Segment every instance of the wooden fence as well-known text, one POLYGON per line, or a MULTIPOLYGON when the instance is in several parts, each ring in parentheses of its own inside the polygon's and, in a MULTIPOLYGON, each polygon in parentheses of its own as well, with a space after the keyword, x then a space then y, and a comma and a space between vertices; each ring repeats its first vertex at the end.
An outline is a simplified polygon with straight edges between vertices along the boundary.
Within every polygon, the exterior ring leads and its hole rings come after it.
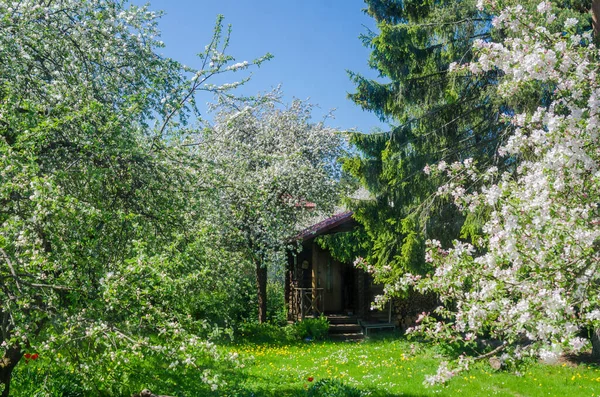
POLYGON ((292 288, 291 304, 290 305, 291 317, 296 320, 303 320, 306 316, 316 317, 324 313, 324 301, 323 296, 324 292, 324 288, 292 288))

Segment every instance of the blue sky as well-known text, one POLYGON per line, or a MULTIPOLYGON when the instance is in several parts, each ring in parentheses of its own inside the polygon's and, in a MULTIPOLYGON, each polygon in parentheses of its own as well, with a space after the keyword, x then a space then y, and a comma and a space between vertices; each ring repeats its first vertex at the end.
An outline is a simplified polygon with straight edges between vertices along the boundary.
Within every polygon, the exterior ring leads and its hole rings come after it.
MULTIPOLYGON (((233 29, 229 52, 238 62, 259 57, 268 52, 274 55, 274 59, 253 70, 252 80, 243 90, 243 94, 249 95, 267 91, 281 84, 287 103, 294 98, 305 99, 318 106, 313 115, 316 122, 335 107, 335 119, 327 124, 342 129, 355 129, 369 133, 374 127, 387 128, 374 114, 363 111, 345 96, 355 90, 346 73, 348 69, 374 78, 378 74, 369 68, 367 63, 370 51, 363 46, 358 36, 375 27, 373 20, 361 11, 365 6, 362 0, 156 0, 150 3, 152 9, 166 11, 159 24, 165 44, 164 55, 191 66, 198 66, 196 54, 203 50, 210 39, 217 14, 224 14, 226 24, 231 24, 233 29)), ((237 80, 242 76, 232 75, 230 81, 237 80)), ((144 2, 135 0, 139 4, 144 2)))

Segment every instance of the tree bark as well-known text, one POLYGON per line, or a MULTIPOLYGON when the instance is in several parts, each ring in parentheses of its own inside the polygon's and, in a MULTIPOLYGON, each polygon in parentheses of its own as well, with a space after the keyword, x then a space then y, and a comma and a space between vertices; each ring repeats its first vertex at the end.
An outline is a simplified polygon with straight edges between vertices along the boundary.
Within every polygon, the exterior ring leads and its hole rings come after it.
POLYGON ((5 353, 0 362, 0 385, 4 385, 4 389, 2 392, 1 397, 8 397, 10 390, 10 383, 13 371, 16 366, 23 355, 20 348, 16 347, 10 347, 5 353))
POLYGON ((258 299, 258 319, 259 323, 264 323, 267 319, 267 268, 261 265, 258 261, 256 264, 256 276, 258 299))
POLYGON ((592 330, 591 336, 592 350, 592 358, 597 359, 595 360, 600 360, 600 329, 596 328, 596 329, 592 330))
POLYGON ((600 0, 592 0, 591 10, 592 18, 592 24, 594 36, 595 36, 597 40, 600 33, 600 0))

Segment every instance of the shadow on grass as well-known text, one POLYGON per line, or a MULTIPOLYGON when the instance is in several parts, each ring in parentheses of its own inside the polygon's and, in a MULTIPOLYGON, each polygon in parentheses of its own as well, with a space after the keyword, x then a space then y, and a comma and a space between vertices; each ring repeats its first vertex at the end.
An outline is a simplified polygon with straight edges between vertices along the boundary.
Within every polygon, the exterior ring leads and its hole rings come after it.
MULTIPOLYGON (((304 382, 291 382, 287 384, 277 382, 286 382, 282 379, 277 379, 266 373, 263 375, 250 375, 244 372, 236 371, 231 371, 223 375, 229 385, 224 388, 211 394, 203 394, 201 395, 236 397, 364 397, 425 397, 428 395, 423 393, 413 392, 391 393, 382 386, 381 388, 369 388, 352 386, 343 383, 336 378, 324 378, 319 381, 312 383, 308 380, 304 382), (325 388, 319 389, 318 384, 325 382, 330 382, 339 383, 335 389, 325 388)), ((443 397, 450 397, 446 394, 438 391, 437 395, 443 397)))
MULTIPOLYGON (((283 378, 279 378, 266 368, 258 373, 249 372, 245 369, 223 368, 214 367, 214 371, 219 373, 219 377, 228 384, 214 391, 209 390, 197 374, 191 377, 185 374, 175 374, 171 373, 166 377, 161 376, 161 381, 172 385, 173 387, 165 389, 155 389, 162 393, 177 396, 220 396, 243 397, 336 397, 340 396, 347 397, 367 396, 374 397, 424 397, 428 394, 417 391, 394 393, 387 391, 384 386, 378 387, 354 387, 343 385, 356 390, 356 394, 341 393, 336 394, 329 391, 321 393, 311 390, 316 382, 292 380, 288 381, 283 378)), ((360 342, 327 340, 307 342, 289 338, 276 331, 245 336, 224 344, 230 346, 270 346, 274 347, 287 346, 314 347, 332 345, 364 344, 377 343, 384 341, 411 341, 399 332, 382 332, 374 333, 364 340, 360 342)), ((435 394, 443 397, 450 395, 439 391, 435 394)), ((420 343, 415 341, 416 346, 420 343)))
MULTIPOLYGON (((81 380, 66 368, 57 367, 49 360, 40 359, 30 365, 20 366, 15 381, 15 396, 45 395, 77 397, 90 395, 101 396, 130 396, 144 389, 149 389, 158 394, 181 397, 202 396, 277 397, 292 396, 317 397, 322 396, 335 397, 342 394, 310 394, 311 389, 317 381, 313 383, 296 379, 286 379, 273 374, 273 372, 260 368, 256 371, 251 371, 247 368, 234 368, 228 365, 207 360, 200 368, 187 368, 169 369, 169 364, 159 357, 147 357, 142 360, 133 359, 126 365, 122 365, 118 368, 106 368, 98 369, 105 380, 99 383, 93 392, 82 387, 81 380), (224 381, 228 384, 213 391, 205 378, 212 379, 218 373, 218 380, 224 381), (209 370, 211 374, 205 375, 204 370, 209 370)), ((309 346, 353 344, 357 342, 325 341, 306 342, 294 340, 274 329, 270 329, 261 335, 248 334, 230 344, 236 345, 309 346)), ((372 385, 367 386, 356 387, 359 396, 386 397, 422 397, 426 395, 411 390, 407 393, 389 393, 384 386, 372 385)), ((378 343, 385 340, 406 341, 405 337, 396 332, 382 332, 373 334, 360 344, 378 343)), ((438 395, 444 396, 443 392, 438 395)))
MULTIPOLYGON (((348 387, 336 388, 336 392, 329 389, 320 391, 319 389, 315 388, 308 384, 303 385, 295 385, 270 387, 266 386, 250 387, 252 386, 230 386, 220 391, 205 395, 217 396, 240 397, 361 397, 365 396, 374 397, 425 397, 425 394, 415 393, 391 393, 385 390, 379 389, 348 387)), ((444 392, 437 395, 444 397, 444 392)))
POLYGON ((568 354, 563 356, 559 362, 575 367, 581 364, 585 364, 589 367, 597 368, 600 369, 600 359, 593 357, 591 351, 586 351, 578 354, 568 354))

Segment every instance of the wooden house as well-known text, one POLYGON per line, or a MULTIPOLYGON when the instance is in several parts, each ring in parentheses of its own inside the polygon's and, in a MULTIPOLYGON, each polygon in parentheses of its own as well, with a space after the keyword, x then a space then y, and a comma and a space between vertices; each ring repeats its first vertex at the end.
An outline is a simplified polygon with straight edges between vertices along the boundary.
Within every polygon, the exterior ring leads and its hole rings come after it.
POLYGON ((295 321, 300 320, 307 316, 317 316, 321 314, 351 316, 366 320, 378 315, 384 315, 386 321, 391 323, 391 313, 381 313, 370 310, 374 297, 382 292, 382 287, 373 283, 372 279, 369 274, 350 263, 343 263, 334 259, 330 253, 319 246, 315 240, 318 236, 329 234, 348 232, 359 226, 352 216, 352 211, 340 213, 313 225, 299 233, 296 237, 303 244, 300 252, 289 255, 286 274, 285 294, 289 321, 295 321))

